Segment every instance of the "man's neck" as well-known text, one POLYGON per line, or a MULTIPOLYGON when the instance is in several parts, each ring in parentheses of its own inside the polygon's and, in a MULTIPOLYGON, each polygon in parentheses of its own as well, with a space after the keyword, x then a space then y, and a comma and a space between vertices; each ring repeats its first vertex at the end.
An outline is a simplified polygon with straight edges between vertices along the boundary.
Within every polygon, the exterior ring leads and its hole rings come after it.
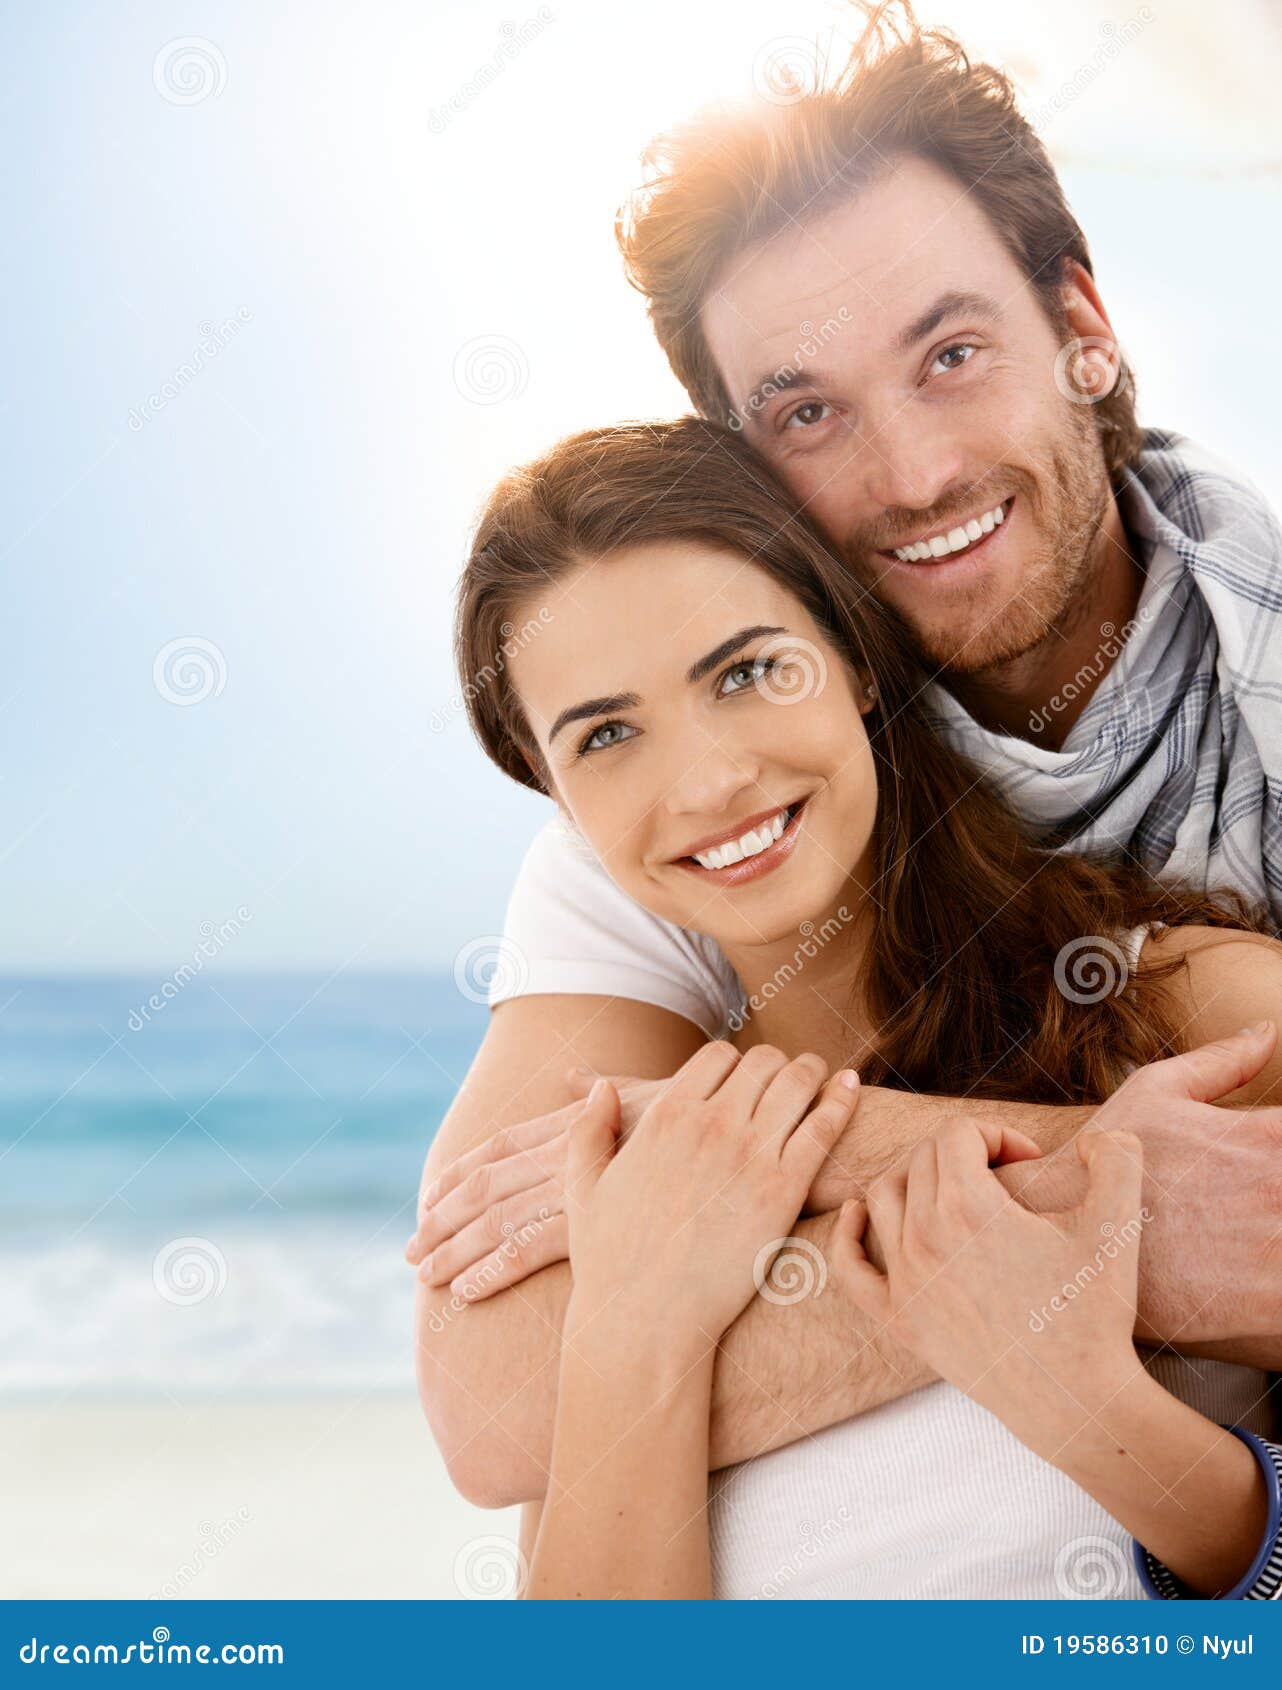
POLYGON ((1053 629, 1036 647, 998 668, 946 681, 951 691, 981 725, 1058 751, 1122 649, 1124 630, 1134 617, 1142 586, 1142 572, 1115 496, 1111 496, 1093 546, 1094 555, 1083 592, 1063 626, 1053 629))

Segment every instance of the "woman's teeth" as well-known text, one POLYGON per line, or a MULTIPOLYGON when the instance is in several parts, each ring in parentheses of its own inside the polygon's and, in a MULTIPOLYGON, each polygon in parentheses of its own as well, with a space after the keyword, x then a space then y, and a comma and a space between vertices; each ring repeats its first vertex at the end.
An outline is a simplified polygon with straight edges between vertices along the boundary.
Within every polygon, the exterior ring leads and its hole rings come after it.
POLYGON ((707 851, 695 853, 695 860, 706 869, 719 869, 759 854, 780 838, 788 821, 789 812, 786 808, 736 840, 729 841, 707 851))
POLYGON ((964 550, 1003 522, 1006 508, 1003 502, 984 514, 946 532, 894 550, 894 555, 901 561, 918 561, 930 557, 937 558, 964 550))

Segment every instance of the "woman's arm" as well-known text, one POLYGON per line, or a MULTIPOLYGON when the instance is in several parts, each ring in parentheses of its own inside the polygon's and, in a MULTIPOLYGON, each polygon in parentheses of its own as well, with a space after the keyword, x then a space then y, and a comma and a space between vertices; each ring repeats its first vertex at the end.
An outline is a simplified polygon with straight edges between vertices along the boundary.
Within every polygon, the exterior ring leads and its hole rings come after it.
POLYGON ((1244 1595, 1264 1544, 1275 1541, 1278 1521, 1269 1517, 1277 1486, 1247 1442, 1209 1421, 1156 1383, 1135 1359, 1131 1373, 1091 1412, 1045 1428, 1040 1452, 1099 1502, 1147 1552, 1195 1596, 1244 1595))
POLYGON ((674 1354, 661 1328, 649 1333, 570 1333, 568 1326, 561 1368, 549 1487, 534 1550, 527 1593, 531 1598, 620 1599, 705 1599, 711 1596, 707 1525, 708 1437, 714 1346, 674 1354))
POLYGON ((1163 1391, 1141 1368, 1132 1343, 1141 1236, 1151 1214, 1141 1205, 1142 1153, 1139 1139, 1126 1133, 1086 1132, 1077 1141, 1089 1184, 1079 1207, 1053 1216, 1035 1216, 1012 1201, 995 1178, 989 1163, 1036 1156, 1035 1145, 959 1117, 917 1149, 907 1169, 875 1185, 864 1205, 847 1204, 833 1239, 839 1278, 859 1307, 999 1419, 1027 1446, 1074 1479, 1191 1590, 1203 1595, 1235 1594, 1278 1528, 1268 1474, 1251 1449, 1163 1391), (867 1260, 859 1241, 870 1213, 887 1260, 884 1275, 867 1260))
POLYGON ((800 1206, 817 1164, 853 1114, 858 1079, 847 1073, 825 1083, 826 1067, 815 1057, 787 1058, 766 1046, 741 1058, 726 1045, 709 1045, 689 1061, 620 1149, 618 1094, 601 1080, 571 1130, 566 1195, 574 1285, 565 1324, 549 1489, 530 1569, 528 1593, 535 1598, 707 1598, 712 1592, 706 1520, 709 1419, 716 1342, 750 1299, 800 1206))

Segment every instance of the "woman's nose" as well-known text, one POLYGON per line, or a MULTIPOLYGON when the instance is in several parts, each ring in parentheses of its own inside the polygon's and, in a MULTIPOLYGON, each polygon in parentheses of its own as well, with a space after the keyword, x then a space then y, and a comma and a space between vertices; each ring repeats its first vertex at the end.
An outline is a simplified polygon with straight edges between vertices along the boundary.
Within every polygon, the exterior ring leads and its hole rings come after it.
POLYGON ((665 802, 668 812, 674 815, 716 815, 728 810, 737 798, 758 786, 759 768, 755 758, 713 743, 700 748, 689 763, 673 775, 668 785, 665 802))

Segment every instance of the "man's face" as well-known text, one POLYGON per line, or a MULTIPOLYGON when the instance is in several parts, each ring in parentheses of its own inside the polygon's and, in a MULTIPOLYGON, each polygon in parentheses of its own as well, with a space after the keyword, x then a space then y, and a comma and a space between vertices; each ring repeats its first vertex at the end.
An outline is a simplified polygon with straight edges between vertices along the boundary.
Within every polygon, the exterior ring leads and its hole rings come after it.
POLYGON ((703 329, 744 432, 839 549, 855 576, 902 615, 928 659, 959 674, 980 674, 1033 650, 1069 620, 1099 558, 1097 531, 1112 496, 1091 408, 1066 397, 1055 363, 1067 338, 1111 335, 1093 288, 1080 271, 1065 292, 1068 333, 1058 330, 977 203, 940 167, 911 157, 898 162, 848 203, 734 257, 702 307, 703 329), (915 545, 918 556, 895 555, 915 545))

